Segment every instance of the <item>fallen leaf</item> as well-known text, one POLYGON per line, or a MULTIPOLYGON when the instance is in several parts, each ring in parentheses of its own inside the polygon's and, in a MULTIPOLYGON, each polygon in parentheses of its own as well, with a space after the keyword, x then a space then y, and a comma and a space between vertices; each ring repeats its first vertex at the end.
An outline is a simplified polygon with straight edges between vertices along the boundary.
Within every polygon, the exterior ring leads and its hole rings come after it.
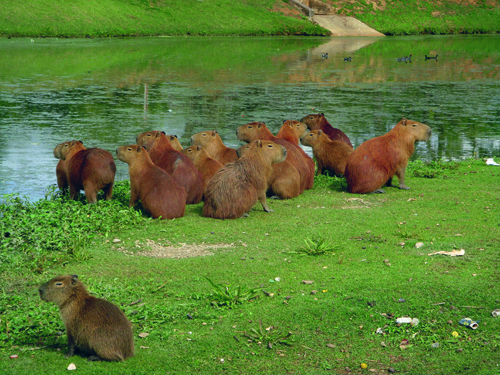
POLYGON ((314 281, 308 280, 303 280, 302 283, 308 285, 310 285, 314 283, 314 281))
POLYGON ((149 333, 142 332, 144 333, 140 333, 138 336, 142 338, 147 338, 145 337, 149 336, 149 333))

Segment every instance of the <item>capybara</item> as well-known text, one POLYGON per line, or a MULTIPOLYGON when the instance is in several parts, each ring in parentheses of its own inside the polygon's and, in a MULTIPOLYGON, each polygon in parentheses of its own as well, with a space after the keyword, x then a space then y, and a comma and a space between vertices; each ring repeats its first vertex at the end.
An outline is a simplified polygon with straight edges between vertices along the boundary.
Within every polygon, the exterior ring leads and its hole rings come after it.
POLYGON ((234 162, 227 164, 216 173, 209 182, 205 190, 205 200, 203 208, 203 216, 220 219, 233 219, 241 217, 249 211, 259 199, 265 212, 271 212, 266 202, 267 181, 272 172, 271 164, 285 160, 287 152, 284 147, 273 142, 260 140, 255 142, 246 154, 234 162))
POLYGON ((190 146, 182 151, 193 163, 203 176, 204 186, 206 186, 208 182, 218 170, 222 168, 223 164, 209 156, 204 146, 190 146))
POLYGON ((322 130, 331 140, 336 141, 340 141, 344 142, 352 148, 354 148, 350 140, 346 134, 338 128, 334 128, 326 119, 323 113, 313 114, 304 117, 299 121, 305 123, 310 130, 322 130))
POLYGON ((183 148, 178 139, 176 135, 168 135, 163 131, 153 130, 155 131, 150 131, 144 132, 140 134, 136 137, 136 144, 140 145, 145 146, 147 151, 150 151, 153 144, 156 138, 157 133, 161 132, 166 135, 167 138, 170 142, 173 148, 179 152, 183 150, 183 148))
POLYGON ((77 193, 83 189, 88 203, 93 203, 97 202, 97 194, 101 189, 104 191, 106 200, 111 199, 116 168, 112 155, 108 151, 98 148, 94 148, 86 149, 80 141, 73 140, 62 144, 60 151, 61 159, 65 161, 66 167, 66 173, 70 194, 70 198, 74 199, 77 193))
POLYGON ((307 133, 307 128, 306 124, 298 121, 292 120, 285 120, 282 125, 276 137, 287 141, 291 143, 296 146, 299 151, 306 161, 309 169, 309 173, 314 177, 315 169, 315 164, 312 158, 308 155, 305 152, 300 146, 300 137, 307 133))
POLYGON ((264 122, 252 122, 238 127, 236 131, 237 137, 240 140, 248 143, 258 139, 263 140, 268 140, 284 146, 287 150, 287 160, 296 168, 299 173, 301 181, 301 194, 304 189, 311 189, 314 183, 314 170, 311 171, 305 159, 299 150, 298 150, 296 145, 282 139, 275 137, 267 127, 264 122))
POLYGON ((53 153, 55 158, 59 159, 59 161, 56 167, 56 175, 58 188, 61 190, 66 190, 69 186, 68 180, 67 178, 66 163, 65 161, 61 159, 61 149, 64 144, 64 142, 59 144, 54 148, 53 153))
MULTIPOLYGON (((273 198, 286 199, 294 198, 300 195, 300 176, 296 168, 288 161, 286 159, 282 162, 272 164, 272 172, 268 180, 267 191, 267 195, 273 198)), ((253 144, 254 143, 245 144, 238 149, 238 153, 240 157, 245 155, 249 151, 253 144)))
POLYGON ((391 186, 394 175, 398 176, 400 189, 409 189, 404 182, 406 167, 409 159, 414 151, 414 143, 417 141, 429 141, 431 134, 431 130, 427 125, 414 121, 403 118, 394 128, 384 135, 365 141, 355 149, 348 159, 345 171, 345 175, 350 193, 384 193, 384 190, 380 189, 384 185, 391 186))
POLYGON ((217 131, 209 131, 197 133, 191 136, 191 144, 204 146, 208 154, 213 158, 223 164, 226 164, 234 161, 238 159, 237 151, 235 149, 225 146, 217 131))
POLYGON ((317 163, 317 175, 322 174, 325 170, 336 176, 343 176, 345 172, 346 163, 348 158, 353 151, 353 149, 343 142, 337 141, 333 141, 321 130, 314 130, 304 135, 301 140, 302 144, 308 146, 312 147, 314 157, 317 163))
MULTIPOLYGON (((149 155, 153 163, 170 174, 178 185, 185 188, 187 194, 186 199, 186 204, 196 204, 200 202, 203 196, 203 179, 202 175, 187 156, 173 148, 166 136, 163 132, 156 132, 154 141, 149 151, 149 155)), ((149 142, 148 138, 139 139, 139 136, 137 140, 139 145, 144 146, 149 142)))
POLYGON ((55 277, 39 287, 39 296, 43 301, 56 303, 60 310, 60 314, 66 329, 69 349, 67 356, 70 357, 74 355, 76 349, 91 355, 88 359, 93 360, 122 361, 134 355, 133 333, 131 323, 119 308, 106 300, 94 297, 88 292, 83 284, 75 274, 55 277))
POLYGON ((186 201, 186 193, 184 188, 177 185, 172 176, 153 163, 148 153, 143 146, 135 145, 117 147, 116 154, 118 159, 129 165, 129 170, 131 189, 131 196, 129 206, 134 207, 137 201, 140 200, 144 208, 153 218, 170 219, 176 218, 184 216, 186 201))

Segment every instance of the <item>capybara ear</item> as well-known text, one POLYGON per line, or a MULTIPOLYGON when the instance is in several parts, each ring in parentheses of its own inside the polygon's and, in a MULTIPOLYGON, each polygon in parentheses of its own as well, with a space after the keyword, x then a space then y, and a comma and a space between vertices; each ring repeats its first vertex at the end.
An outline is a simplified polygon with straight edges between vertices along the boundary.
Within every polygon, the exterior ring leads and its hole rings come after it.
POLYGON ((201 150, 201 146, 199 144, 196 149, 199 151, 201 150))
POLYGON ((214 138, 217 133, 217 131, 215 130, 213 131, 212 132, 212 136, 214 136, 214 138))
POLYGON ((81 141, 81 140, 77 141, 82 144, 84 143, 81 141))
POLYGON ((155 138, 159 138, 161 136, 162 132, 157 132, 155 136, 155 138))
POLYGON ((407 124, 407 119, 403 117, 401 121, 401 124, 404 126, 408 125, 407 124))
POLYGON ((141 147, 140 145, 138 148, 137 146, 137 153, 140 153, 142 149, 142 147, 145 147, 143 146, 141 147))
POLYGON ((321 114, 319 115, 324 117, 324 113, 319 113, 321 114))
POLYGON ((262 141, 261 140, 257 140, 256 142, 256 146, 258 147, 262 147, 262 141))
POLYGON ((143 145, 142 148, 145 150, 147 150, 146 146, 143 145))
POLYGON ((318 131, 317 129, 317 132, 318 136, 322 136, 320 135, 324 132, 323 131, 319 129, 318 131))
POLYGON ((177 135, 172 135, 176 138, 178 138, 177 135))
POLYGON ((71 281, 72 283, 72 285, 76 285, 78 281, 78 276, 76 275, 72 275, 71 281))
POLYGON ((283 124, 288 120, 283 120, 282 124, 283 124))
POLYGON ((165 136, 166 134, 166 132, 165 131, 161 131, 161 134, 162 132, 165 136))
POLYGON ((258 127, 260 129, 264 123, 265 126, 265 123, 263 122, 259 122, 257 126, 257 129, 258 127))

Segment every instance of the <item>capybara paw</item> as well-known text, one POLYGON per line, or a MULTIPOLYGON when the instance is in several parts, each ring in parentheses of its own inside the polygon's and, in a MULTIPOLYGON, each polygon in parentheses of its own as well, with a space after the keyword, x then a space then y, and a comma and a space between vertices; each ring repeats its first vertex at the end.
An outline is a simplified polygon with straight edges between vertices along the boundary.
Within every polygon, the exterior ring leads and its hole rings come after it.
POLYGON ((88 361, 102 361, 102 358, 96 355, 91 355, 93 356, 88 357, 88 361))
POLYGON ((410 190, 411 189, 407 186, 403 184, 404 185, 400 185, 399 188, 400 189, 406 190, 410 190))
POLYGON ((272 196, 268 198, 270 199, 274 199, 278 200, 281 198, 279 196, 275 195, 272 196))
POLYGON ((264 211, 270 213, 270 212, 274 212, 275 211, 269 208, 266 209, 264 209, 264 211))
POLYGON ((249 214, 248 213, 244 213, 241 217, 242 218, 249 217, 249 214))
POLYGON ((374 191, 373 190, 372 194, 384 194, 385 192, 386 191, 382 189, 378 189, 374 191))

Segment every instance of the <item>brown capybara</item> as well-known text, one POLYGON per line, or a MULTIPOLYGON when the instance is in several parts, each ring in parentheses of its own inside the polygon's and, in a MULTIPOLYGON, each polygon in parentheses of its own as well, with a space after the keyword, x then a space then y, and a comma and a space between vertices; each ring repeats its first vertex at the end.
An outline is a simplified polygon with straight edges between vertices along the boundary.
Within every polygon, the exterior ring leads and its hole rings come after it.
POLYGON ((70 198, 74 199, 77 193, 83 189, 88 203, 93 203, 97 202, 97 194, 101 189, 104 191, 106 200, 111 199, 116 168, 112 155, 108 151, 98 148, 94 148, 86 149, 80 141, 73 140, 62 144, 60 151, 61 160, 65 161, 66 167, 66 175, 69 186, 70 198))
POLYGON ((76 349, 91 355, 88 359, 93 360, 122 361, 134 355, 133 333, 131 324, 121 309, 106 300, 94 297, 88 292, 83 284, 75 274, 55 277, 39 287, 39 295, 43 301, 56 303, 60 310, 60 314, 66 329, 69 349, 67 356, 70 357, 74 355, 76 349))
POLYGON ((209 182, 205 190, 205 200, 203 208, 203 216, 220 219, 232 219, 239 218, 246 214, 259 199, 265 212, 271 212, 266 202, 267 181, 272 172, 271 164, 285 160, 287 152, 284 147, 273 142, 260 140, 255 142, 247 153, 234 162, 227 164, 216 173, 209 182))
POLYGON ((325 170, 337 176, 343 176, 345 172, 346 163, 348 158, 353 151, 353 149, 343 142, 337 141, 333 141, 321 130, 313 130, 302 137, 301 141, 303 145, 312 147, 314 157, 317 163, 317 175, 322 174, 325 170))
POLYGON ((181 152, 183 148, 180 143, 176 135, 168 135, 163 131, 154 130, 154 131, 143 132, 136 137, 136 144, 140 145, 145 146, 147 151, 150 151, 153 144, 156 138, 157 133, 161 132, 161 133, 165 134, 167 138, 170 142, 173 148, 178 151, 181 152))
POLYGON ((431 129, 426 125, 415 121, 409 120, 403 118, 394 128, 384 135, 365 141, 353 151, 347 161, 345 172, 349 192, 362 194, 367 193, 385 193, 381 188, 383 185, 392 186, 392 180, 395 175, 399 178, 399 189, 409 189, 404 182, 406 167, 409 159, 414 151, 414 143, 417 141, 429 141, 431 134, 431 129))
POLYGON ((59 159, 59 161, 56 167, 56 175, 58 188, 61 190, 66 190, 69 186, 69 184, 67 178, 66 163, 65 161, 61 159, 61 149, 64 144, 64 142, 60 144, 59 144, 54 148, 53 153, 55 158, 59 159))
POLYGON ((326 119, 323 113, 313 114, 304 117, 299 121, 305 123, 310 130, 322 130, 331 140, 336 141, 341 141, 353 148, 353 146, 350 140, 346 134, 338 128, 334 128, 326 119))
POLYGON ((183 148, 177 136, 178 135, 167 135, 167 139, 169 140, 171 144, 174 149, 180 152, 182 152, 183 148))
POLYGON ((209 156, 204 146, 190 146, 182 151, 193 163, 203 176, 204 186, 206 186, 208 182, 218 170, 222 168, 223 164, 209 156))
POLYGON ((118 159, 129 165, 129 170, 131 189, 131 196, 129 206, 133 208, 139 199, 144 208, 153 218, 170 219, 176 218, 184 216, 186 201, 186 193, 184 187, 180 187, 168 173, 153 163, 148 153, 143 146, 135 145, 117 147, 116 154, 118 159))
POLYGON ((204 146, 208 154, 213 158, 223 164, 226 164, 234 161, 238 159, 237 151, 235 149, 225 146, 216 130, 212 131, 209 131, 197 133, 191 136, 191 145, 197 145, 204 146))
MULTIPOLYGON (((273 198, 286 199, 294 198, 300 195, 300 176, 296 168, 288 161, 286 159, 282 162, 272 164, 272 172, 268 180, 267 191, 267 195, 273 198)), ((249 151, 253 144, 254 143, 245 144, 238 149, 238 153, 240 157, 245 155, 249 151)))
MULTIPOLYGON (((182 153, 174 149, 163 132, 156 132, 154 141, 149 151, 149 155, 154 164, 164 170, 172 176, 175 182, 186 190, 186 204, 196 204, 200 202, 203 196, 203 179, 202 175, 196 168, 189 158, 182 153)), ((138 139, 139 145, 144 146, 149 142, 148 138, 138 139)))
POLYGON ((314 183, 314 170, 311 170, 307 162, 301 153, 297 148, 297 146, 289 142, 274 136, 263 122, 252 122, 238 127, 236 131, 237 137, 240 140, 248 143, 258 139, 271 141, 284 146, 287 150, 287 160, 296 168, 299 173, 301 181, 301 194, 304 189, 311 189, 314 183))
POLYGON ((293 120, 285 120, 282 125, 276 137, 287 141, 295 145, 299 151, 306 161, 309 169, 310 174, 314 176, 315 170, 315 164, 313 160, 300 146, 300 137, 307 133, 307 128, 306 124, 293 120))

